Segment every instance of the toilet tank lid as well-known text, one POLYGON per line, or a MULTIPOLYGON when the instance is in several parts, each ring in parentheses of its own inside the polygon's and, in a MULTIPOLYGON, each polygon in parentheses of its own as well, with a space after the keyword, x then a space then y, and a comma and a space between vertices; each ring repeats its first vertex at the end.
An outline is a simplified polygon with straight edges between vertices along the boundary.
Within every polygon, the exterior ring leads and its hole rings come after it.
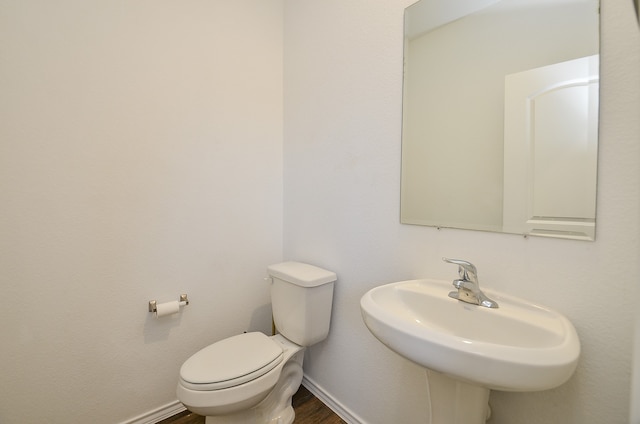
POLYGON ((272 265, 267 267, 269 275, 276 278, 304 287, 312 287, 321 285, 336 281, 337 277, 335 273, 309 264, 298 262, 290 261, 272 265))

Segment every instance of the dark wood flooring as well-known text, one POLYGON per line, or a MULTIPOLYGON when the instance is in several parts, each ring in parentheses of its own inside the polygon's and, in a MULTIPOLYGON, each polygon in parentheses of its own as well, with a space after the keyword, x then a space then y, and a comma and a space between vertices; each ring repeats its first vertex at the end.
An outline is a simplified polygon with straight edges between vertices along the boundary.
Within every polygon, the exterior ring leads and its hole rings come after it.
MULTIPOLYGON (((294 424, 347 424, 342 419, 303 386, 302 385, 292 399, 292 405, 295 411, 295 415, 294 424)), ((189 411, 185 411, 181 413, 161 421, 159 424, 205 424, 205 418, 189 411)))

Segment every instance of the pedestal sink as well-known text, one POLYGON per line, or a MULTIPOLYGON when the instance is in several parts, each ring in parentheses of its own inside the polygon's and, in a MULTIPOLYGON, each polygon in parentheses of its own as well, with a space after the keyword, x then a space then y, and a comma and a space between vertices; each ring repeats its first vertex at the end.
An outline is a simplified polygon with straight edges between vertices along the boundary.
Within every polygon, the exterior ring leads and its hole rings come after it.
POLYGON ((487 290, 488 294, 500 304, 499 308, 491 309, 453 299, 448 296, 452 287, 450 282, 429 279, 396 282, 377 287, 367 292, 361 299, 361 309, 364 322, 374 336, 393 351, 427 369, 432 416, 432 424, 480 424, 485 422, 489 414, 488 401, 490 389, 506 391, 536 391, 554 388, 566 382, 575 370, 580 352, 580 343, 574 327, 564 316, 550 309, 516 298, 487 290))

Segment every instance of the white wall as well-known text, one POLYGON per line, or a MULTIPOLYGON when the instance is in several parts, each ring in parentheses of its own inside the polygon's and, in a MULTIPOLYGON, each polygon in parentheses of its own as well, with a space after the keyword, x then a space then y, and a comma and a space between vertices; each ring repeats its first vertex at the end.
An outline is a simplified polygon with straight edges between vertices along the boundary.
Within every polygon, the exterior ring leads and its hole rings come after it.
POLYGON ((0 282, 2 301, 0 313, 0 421, 4 423, 116 423, 174 401, 178 370, 182 362, 197 349, 218 339, 249 329, 271 330, 268 289, 263 280, 266 265, 282 260, 282 3, 278 1, 244 0, 224 1, 0 0, 0 282), (182 292, 192 299, 181 315, 155 320, 147 311, 148 300, 175 301, 182 292))
POLYGON ((575 377, 558 389, 536 393, 492 393, 493 424, 556 423, 576 424, 627 423, 629 419, 630 373, 632 368, 633 320, 639 283, 640 149, 640 79, 640 37, 631 2, 602 0, 601 123, 597 242, 587 242, 523 237, 508 235, 399 225, 400 145, 402 74, 402 12, 413 0, 323 0, 298 0, 285 2, 285 193, 285 258, 309 261, 338 272, 332 330, 327 341, 308 350, 305 368, 309 377, 363 421, 370 424, 427 422, 423 370, 390 352, 370 335, 360 318, 359 299, 370 288, 387 282, 417 277, 453 278, 456 270, 441 261, 442 256, 465 258, 477 264, 483 285, 556 308, 572 320, 581 336, 583 351, 575 377))

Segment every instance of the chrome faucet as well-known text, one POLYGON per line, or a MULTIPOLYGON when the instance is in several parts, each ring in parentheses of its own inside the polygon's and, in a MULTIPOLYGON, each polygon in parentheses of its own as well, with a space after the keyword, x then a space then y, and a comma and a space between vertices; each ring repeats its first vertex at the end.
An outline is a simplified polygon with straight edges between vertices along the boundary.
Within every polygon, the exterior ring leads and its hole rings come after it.
POLYGON ((491 308, 499 308, 498 303, 490 299, 480 290, 476 267, 472 263, 462 260, 456 259, 442 258, 445 262, 458 265, 458 271, 460 278, 453 281, 453 285, 457 290, 450 292, 449 297, 469 303, 491 308))

